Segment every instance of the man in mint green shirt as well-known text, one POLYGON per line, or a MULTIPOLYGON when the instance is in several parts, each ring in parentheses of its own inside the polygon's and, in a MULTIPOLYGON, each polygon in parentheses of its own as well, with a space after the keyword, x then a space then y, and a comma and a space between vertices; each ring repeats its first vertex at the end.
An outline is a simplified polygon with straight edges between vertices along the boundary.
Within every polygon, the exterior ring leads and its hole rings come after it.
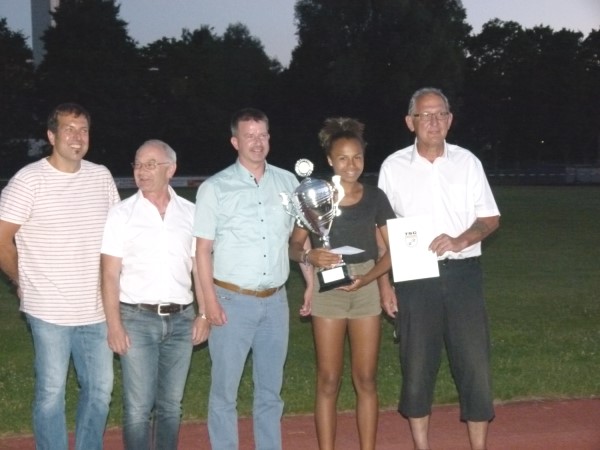
POLYGON ((238 449, 237 413, 236 409, 238 388, 247 356, 252 349, 254 391, 254 435, 256 448, 272 450, 282 449, 280 422, 283 409, 283 402, 280 395, 288 342, 289 314, 285 284, 289 274, 288 242, 294 223, 293 218, 286 213, 282 205, 280 193, 293 191, 299 183, 292 173, 268 164, 266 158, 269 152, 269 124, 267 116, 259 110, 247 108, 234 113, 231 123, 231 144, 238 153, 237 162, 203 182, 197 192, 194 234, 197 239, 196 258, 201 286, 205 299, 205 314, 212 327, 209 343, 212 366, 208 418, 208 430, 213 450, 238 449))

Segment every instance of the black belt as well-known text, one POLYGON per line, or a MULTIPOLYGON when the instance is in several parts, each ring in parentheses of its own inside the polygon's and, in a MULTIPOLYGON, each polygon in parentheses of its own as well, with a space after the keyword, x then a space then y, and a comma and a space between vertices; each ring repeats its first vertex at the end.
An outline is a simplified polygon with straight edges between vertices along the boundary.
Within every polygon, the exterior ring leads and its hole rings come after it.
POLYGON ((470 258, 455 259, 445 258, 447 259, 438 260, 438 265, 441 269, 441 267, 446 267, 458 265, 463 265, 477 263, 479 262, 479 257, 468 257, 470 258))
POLYGON ((144 309, 156 313, 161 316, 168 315, 181 312, 190 307, 194 303, 185 304, 185 305, 173 303, 149 304, 133 304, 122 302, 119 304, 129 307, 139 309, 144 309))

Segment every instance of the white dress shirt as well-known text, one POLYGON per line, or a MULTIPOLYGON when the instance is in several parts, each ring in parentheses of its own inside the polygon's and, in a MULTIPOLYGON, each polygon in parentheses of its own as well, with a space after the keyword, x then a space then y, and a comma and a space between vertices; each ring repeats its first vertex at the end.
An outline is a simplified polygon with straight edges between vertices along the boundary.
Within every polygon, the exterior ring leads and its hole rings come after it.
POLYGON ((122 270, 120 280, 120 302, 135 304, 141 303, 150 304, 168 303, 187 304, 193 302, 191 270, 195 251, 195 240, 192 234, 195 204, 177 195, 169 186, 170 200, 163 219, 154 205, 144 197, 140 191, 114 206, 109 212, 104 232, 101 253, 122 258, 122 270))

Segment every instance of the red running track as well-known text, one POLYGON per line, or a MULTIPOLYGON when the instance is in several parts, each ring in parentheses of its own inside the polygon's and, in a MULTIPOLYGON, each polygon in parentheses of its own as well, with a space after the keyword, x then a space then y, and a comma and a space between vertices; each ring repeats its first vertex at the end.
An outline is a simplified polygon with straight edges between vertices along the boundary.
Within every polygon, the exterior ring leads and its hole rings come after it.
MULTIPOLYGON (((524 401, 496 405, 496 417, 489 427, 488 450, 600 450, 600 398, 588 399, 524 401)), ((430 432, 430 443, 433 450, 449 450, 468 449, 468 439, 465 425, 459 421, 458 406, 435 406, 431 419, 430 432)), ((397 412, 388 410, 380 412, 377 446, 377 450, 413 450, 407 422, 397 412)), ((312 415, 284 416, 282 422, 283 450, 309 450, 318 449, 312 415)), ((205 422, 186 422, 181 429, 179 450, 199 450, 210 449, 205 422)), ((359 450, 354 416, 351 412, 339 413, 336 448, 346 450, 359 450)), ((35 450, 31 436, 5 437, 0 438, 0 450, 35 450)), ((251 419, 243 418, 239 420, 240 450, 254 450, 251 419)), ((105 434, 105 450, 122 450, 121 429, 112 427, 105 434)))

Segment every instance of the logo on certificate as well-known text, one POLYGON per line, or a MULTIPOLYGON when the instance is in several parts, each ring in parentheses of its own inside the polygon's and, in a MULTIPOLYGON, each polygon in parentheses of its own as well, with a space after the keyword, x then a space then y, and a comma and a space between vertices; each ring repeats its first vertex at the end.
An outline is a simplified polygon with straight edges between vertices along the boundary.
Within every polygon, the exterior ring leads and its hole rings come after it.
POLYGON ((416 247, 418 244, 418 240, 417 231, 409 231, 405 232, 405 245, 408 247, 416 247))

